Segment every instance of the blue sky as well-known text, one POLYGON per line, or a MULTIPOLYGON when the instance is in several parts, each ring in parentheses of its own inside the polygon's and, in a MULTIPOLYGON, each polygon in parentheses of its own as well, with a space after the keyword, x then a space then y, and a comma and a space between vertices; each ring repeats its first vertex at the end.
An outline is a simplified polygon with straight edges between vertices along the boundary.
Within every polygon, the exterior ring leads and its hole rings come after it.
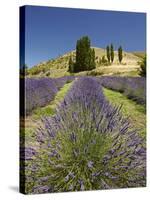
POLYGON ((142 13, 121 12, 94 10, 77 9, 57 8, 49 7, 31 6, 27 6, 26 9, 25 27, 26 31, 25 42, 25 63, 30 67, 35 65, 39 63, 56 57, 74 49, 75 49, 77 39, 85 35, 89 36, 91 40, 91 45, 98 47, 105 48, 107 44, 113 43, 116 50, 120 44, 125 51, 145 51, 146 47, 146 14, 142 13))

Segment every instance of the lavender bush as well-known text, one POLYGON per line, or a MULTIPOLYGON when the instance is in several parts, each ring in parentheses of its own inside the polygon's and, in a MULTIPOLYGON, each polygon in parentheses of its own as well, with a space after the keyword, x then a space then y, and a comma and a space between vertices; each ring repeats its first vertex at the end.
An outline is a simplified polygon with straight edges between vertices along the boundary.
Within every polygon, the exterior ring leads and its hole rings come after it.
POLYGON ((33 109, 38 108, 36 107, 44 106, 48 103, 53 100, 56 94, 61 87, 66 83, 73 80, 73 77, 65 76, 67 77, 55 78, 57 79, 47 78, 41 78, 37 79, 33 78, 26 78, 25 83, 26 103, 25 101, 26 109, 26 113, 27 115, 31 113, 33 109))
POLYGON ((142 139, 138 136, 137 132, 133 130, 128 120, 123 118, 118 107, 112 107, 106 100, 102 92, 102 88, 97 80, 93 78, 84 77, 74 81, 72 87, 57 110, 56 116, 50 117, 43 118, 43 127, 40 127, 37 132, 37 141, 39 144, 39 149, 36 153, 31 150, 27 157, 34 155, 34 163, 30 170, 27 170, 31 172, 27 176, 27 187, 28 193, 57 192, 104 189, 145 186, 145 163, 146 157, 145 148, 142 139))
POLYGON ((76 78, 73 76, 63 76, 65 77, 56 78, 52 79, 54 80, 57 87, 59 89, 65 84, 69 82, 71 82, 76 78))
POLYGON ((127 77, 102 77, 99 79, 101 84, 105 87, 110 89, 124 93, 127 97, 136 101, 137 103, 142 104, 146 104, 146 79, 143 77, 131 77, 133 78, 127 77))

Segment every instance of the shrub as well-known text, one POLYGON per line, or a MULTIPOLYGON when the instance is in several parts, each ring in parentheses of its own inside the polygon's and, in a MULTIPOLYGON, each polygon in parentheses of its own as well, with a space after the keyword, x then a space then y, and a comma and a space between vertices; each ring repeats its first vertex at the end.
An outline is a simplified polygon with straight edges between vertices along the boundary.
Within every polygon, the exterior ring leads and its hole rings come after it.
POLYGON ((107 55, 107 59, 110 64, 110 49, 108 45, 106 48, 107 55))
POLYGON ((140 75, 146 77, 146 56, 145 56, 140 63, 140 75))
POLYGON ((45 75, 48 76, 50 76, 51 72, 50 74, 50 71, 47 71, 45 75))
POLYGON ((118 49, 118 59, 120 64, 121 62, 123 58, 122 50, 123 52, 121 45, 118 49))
POLYGON ((72 59, 72 57, 69 58, 69 64, 68 62, 69 67, 68 65, 68 70, 70 73, 74 72, 74 63, 72 59))
POLYGON ((111 44, 110 49, 110 55, 111 61, 113 64, 114 58, 114 49, 113 44, 111 44))
POLYGON ((106 66, 110 65, 110 64, 106 58, 104 57, 106 56, 101 56, 103 57, 99 59, 99 65, 102 66, 106 66))
POLYGON ((101 71, 97 71, 93 70, 86 73, 88 74, 86 75, 91 76, 96 76, 103 75, 103 72, 101 71))

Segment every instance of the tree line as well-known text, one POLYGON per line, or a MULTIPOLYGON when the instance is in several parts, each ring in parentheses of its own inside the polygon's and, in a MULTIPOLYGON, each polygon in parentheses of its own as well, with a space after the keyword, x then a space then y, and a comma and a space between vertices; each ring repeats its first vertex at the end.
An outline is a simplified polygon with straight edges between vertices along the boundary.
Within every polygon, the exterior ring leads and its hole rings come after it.
MULTIPOLYGON (((95 51, 92 47, 91 49, 91 42, 89 37, 87 36, 83 36, 83 37, 78 40, 77 39, 76 48, 76 57, 75 62, 71 56, 70 55, 69 62, 69 67, 68 71, 71 72, 73 72, 88 71, 96 68, 95 55, 95 51)), ((108 65, 114 62, 114 49, 113 44, 109 45, 111 46, 107 45, 106 50, 107 61, 105 58, 105 56, 103 56, 100 60, 100 61, 102 64, 106 64, 108 65)), ((121 64, 123 57, 123 50, 121 46, 118 49, 118 59, 121 64)))
MULTIPOLYGON (((114 59, 114 48, 112 43, 109 47, 109 44, 106 48, 106 52, 107 58, 108 63, 113 63, 114 59)), ((118 57, 119 63, 121 63, 123 58, 123 50, 121 45, 118 49, 118 57)))

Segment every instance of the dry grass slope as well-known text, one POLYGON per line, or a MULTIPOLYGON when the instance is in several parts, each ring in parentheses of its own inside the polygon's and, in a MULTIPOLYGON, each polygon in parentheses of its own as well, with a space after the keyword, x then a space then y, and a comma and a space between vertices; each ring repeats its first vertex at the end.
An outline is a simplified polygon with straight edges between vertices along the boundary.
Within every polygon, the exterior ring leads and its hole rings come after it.
MULTIPOLYGON (((127 52, 123 52, 123 59, 122 64, 119 64, 117 51, 115 51, 114 63, 109 66, 99 66, 98 62, 101 57, 102 59, 102 55, 106 57, 106 50, 101 48, 95 47, 91 47, 95 49, 96 65, 96 69, 91 72, 81 72, 76 75, 111 75, 130 76, 138 76, 139 67, 138 63, 141 59, 142 54, 144 53, 137 52, 131 53, 127 52)), ((70 74, 68 71, 68 62, 71 55, 74 60, 75 58, 75 50, 72 51, 67 53, 54 59, 49 60, 45 62, 43 62, 37 65, 32 67, 29 71, 29 76, 34 76, 43 77, 47 76, 52 77, 58 77, 65 76, 70 74)))

